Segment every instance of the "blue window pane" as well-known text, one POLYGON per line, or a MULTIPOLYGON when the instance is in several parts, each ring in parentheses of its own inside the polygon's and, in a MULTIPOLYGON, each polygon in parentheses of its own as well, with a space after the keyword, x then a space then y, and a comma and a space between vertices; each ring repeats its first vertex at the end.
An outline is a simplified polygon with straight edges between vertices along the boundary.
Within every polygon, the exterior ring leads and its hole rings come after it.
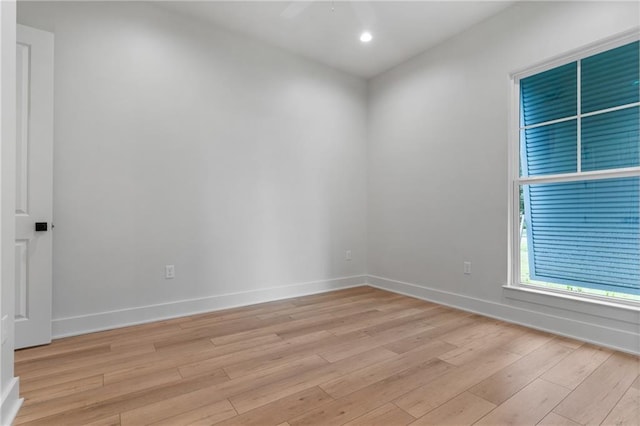
POLYGON ((581 149, 582 170, 587 171, 640 166, 640 111, 639 107, 635 107, 582 118, 581 149))
POLYGON ((528 185, 523 188, 524 205, 527 224, 527 237, 530 275, 532 280, 634 294, 640 294, 640 177, 632 177, 563 183, 528 185))
POLYGON ((639 71, 640 65, 639 42, 635 42, 583 59, 581 63, 581 113, 586 113, 637 102, 640 100, 639 71))
POLYGON ((526 126, 576 115, 577 111, 577 63, 574 62, 548 71, 525 78, 520 81, 522 116, 522 124, 526 126))
POLYGON ((542 126, 524 130, 524 147, 523 151, 524 155, 522 171, 523 175, 528 176, 577 172, 577 120, 571 120, 564 122, 542 126))

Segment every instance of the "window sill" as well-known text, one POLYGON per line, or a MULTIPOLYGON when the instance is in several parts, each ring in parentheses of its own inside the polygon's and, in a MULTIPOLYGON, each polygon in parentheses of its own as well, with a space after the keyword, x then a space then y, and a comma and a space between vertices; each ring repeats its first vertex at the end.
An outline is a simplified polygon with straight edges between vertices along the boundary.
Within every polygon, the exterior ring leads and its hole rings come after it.
POLYGON ((506 298, 519 301, 558 309, 568 311, 620 321, 638 325, 640 318, 640 305, 634 304, 619 303, 563 293, 528 287, 503 285, 503 293, 506 298))

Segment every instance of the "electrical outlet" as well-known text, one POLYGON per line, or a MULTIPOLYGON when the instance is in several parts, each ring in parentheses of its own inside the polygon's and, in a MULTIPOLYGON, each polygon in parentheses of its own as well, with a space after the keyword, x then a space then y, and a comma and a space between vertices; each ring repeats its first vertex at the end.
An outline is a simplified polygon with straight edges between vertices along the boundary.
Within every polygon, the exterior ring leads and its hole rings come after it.
POLYGON ((347 261, 351 261, 352 259, 352 251, 350 250, 346 250, 345 253, 345 260, 347 261))
POLYGON ((469 261, 465 261, 464 263, 463 270, 464 274, 469 275, 471 275, 471 262, 469 261))
POLYGON ((171 279, 175 278, 175 266, 173 265, 165 265, 165 279, 171 279))

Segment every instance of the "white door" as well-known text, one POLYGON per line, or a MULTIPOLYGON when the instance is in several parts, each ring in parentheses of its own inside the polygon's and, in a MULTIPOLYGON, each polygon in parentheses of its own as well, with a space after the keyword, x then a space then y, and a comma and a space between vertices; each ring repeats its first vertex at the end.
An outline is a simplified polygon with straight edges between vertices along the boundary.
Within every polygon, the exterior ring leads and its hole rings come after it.
POLYGON ((15 317, 15 347, 20 348, 45 344, 51 342, 52 266, 52 175, 53 151, 53 34, 28 27, 17 25, 17 102, 16 169, 16 294, 15 317))

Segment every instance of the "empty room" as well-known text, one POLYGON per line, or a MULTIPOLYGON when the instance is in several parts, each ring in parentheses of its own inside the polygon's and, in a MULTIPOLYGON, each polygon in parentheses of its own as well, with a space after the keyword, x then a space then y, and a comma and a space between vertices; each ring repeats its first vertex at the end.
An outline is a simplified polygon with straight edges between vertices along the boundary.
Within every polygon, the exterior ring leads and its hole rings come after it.
POLYGON ((640 2, 630 1, 0 1, 0 6, 0 399, 0 425, 239 425, 272 426, 335 425, 640 425, 640 2))

